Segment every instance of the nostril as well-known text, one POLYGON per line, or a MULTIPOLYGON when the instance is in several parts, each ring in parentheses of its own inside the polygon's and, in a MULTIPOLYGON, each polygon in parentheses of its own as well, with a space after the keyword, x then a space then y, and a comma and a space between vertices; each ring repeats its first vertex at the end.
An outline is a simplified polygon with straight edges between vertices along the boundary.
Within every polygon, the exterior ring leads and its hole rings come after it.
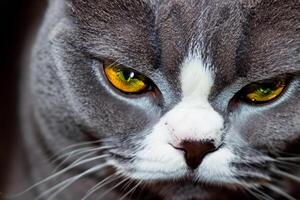
POLYGON ((216 148, 214 144, 210 141, 201 142, 197 141, 183 141, 179 146, 173 147, 184 152, 185 160, 187 165, 192 169, 196 169, 201 163, 204 158, 207 154, 216 150, 216 148))

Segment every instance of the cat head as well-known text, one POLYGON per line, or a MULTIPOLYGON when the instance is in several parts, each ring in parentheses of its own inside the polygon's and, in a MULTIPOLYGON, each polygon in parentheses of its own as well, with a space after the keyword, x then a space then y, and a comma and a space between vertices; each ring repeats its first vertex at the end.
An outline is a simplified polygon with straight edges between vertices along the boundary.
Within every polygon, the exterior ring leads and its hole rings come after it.
POLYGON ((299 46, 300 42, 298 1, 197 1, 189 0, 163 1, 141 0, 132 1, 118 0, 84 0, 61 1, 52 1, 35 50, 32 84, 36 98, 36 107, 43 129, 43 136, 56 152, 67 143, 81 142, 87 139, 100 140, 102 147, 112 147, 102 152, 107 155, 106 161, 125 177, 147 184, 160 182, 161 188, 149 186, 149 190, 161 192, 170 200, 181 193, 186 199, 195 198, 204 194, 212 198, 209 187, 220 186, 243 188, 253 188, 263 186, 271 188, 278 187, 274 182, 274 175, 281 177, 278 164, 287 148, 300 140, 300 111, 299 46), (198 190, 206 190, 199 194, 198 190))

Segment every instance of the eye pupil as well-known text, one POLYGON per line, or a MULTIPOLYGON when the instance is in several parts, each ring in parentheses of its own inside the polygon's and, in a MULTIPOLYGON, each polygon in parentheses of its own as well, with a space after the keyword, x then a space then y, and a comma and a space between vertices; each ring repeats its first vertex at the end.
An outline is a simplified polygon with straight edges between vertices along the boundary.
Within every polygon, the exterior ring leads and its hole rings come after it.
POLYGON ((133 71, 123 70, 118 70, 117 74, 121 80, 128 82, 129 82, 135 77, 135 73, 133 71))
POLYGON ((134 72, 125 72, 125 77, 127 81, 129 81, 134 78, 135 74, 134 72))
POLYGON ((262 87, 258 89, 258 92, 262 94, 263 95, 267 95, 271 93, 272 91, 272 89, 270 88, 264 88, 262 87))

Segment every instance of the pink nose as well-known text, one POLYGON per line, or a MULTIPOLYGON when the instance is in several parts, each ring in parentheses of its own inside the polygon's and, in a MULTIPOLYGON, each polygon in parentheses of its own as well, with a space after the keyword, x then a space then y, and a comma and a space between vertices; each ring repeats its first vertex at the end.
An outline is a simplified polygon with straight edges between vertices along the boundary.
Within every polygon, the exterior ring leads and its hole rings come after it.
POLYGON ((205 142, 187 141, 183 141, 180 145, 175 147, 175 148, 179 150, 184 151, 185 155, 185 159, 186 163, 191 169, 195 169, 200 165, 204 158, 207 154, 216 150, 216 149, 215 145, 211 142, 207 141, 205 142))

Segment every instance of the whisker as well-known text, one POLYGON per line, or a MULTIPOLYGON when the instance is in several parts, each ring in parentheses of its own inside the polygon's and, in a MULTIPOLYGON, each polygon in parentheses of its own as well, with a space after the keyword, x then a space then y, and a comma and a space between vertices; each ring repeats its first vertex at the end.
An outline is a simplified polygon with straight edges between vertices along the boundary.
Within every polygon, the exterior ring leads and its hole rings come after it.
POLYGON ((51 162, 52 165, 54 163, 57 162, 65 157, 68 157, 65 159, 67 159, 73 155, 74 154, 78 152, 90 149, 92 147, 84 147, 86 148, 77 149, 70 152, 67 152, 61 155, 56 155, 55 154, 56 158, 50 158, 51 162))
POLYGON ((253 188, 255 191, 264 197, 264 199, 270 200, 274 200, 274 198, 273 198, 267 194, 257 188, 253 188))
POLYGON ((75 182, 79 179, 87 175, 95 172, 105 167, 109 166, 106 162, 105 164, 99 165, 87 170, 80 174, 74 177, 72 177, 58 184, 44 192, 39 196, 35 199, 37 200, 41 199, 41 198, 50 193, 58 189, 57 191, 55 192, 48 198, 46 199, 50 200, 52 199, 65 189, 75 182), (57 188, 61 188, 59 189, 57 188))
POLYGON ((300 162, 300 157, 278 157, 275 159, 282 161, 289 161, 300 162))
POLYGON ((131 179, 129 178, 125 178, 125 179, 121 181, 117 184, 111 188, 106 191, 106 192, 101 195, 99 195, 101 196, 97 198, 100 199, 109 193, 113 190, 115 189, 122 184, 127 181, 131 179))
POLYGON ((137 194, 137 199, 142 199, 142 197, 140 196, 142 196, 144 191, 146 187, 146 185, 140 185, 139 188, 140 189, 138 195, 137 194))
POLYGON ((95 192, 106 185, 122 177, 121 176, 120 174, 113 174, 109 176, 104 179, 90 189, 88 191, 86 194, 81 200, 85 200, 89 197, 95 192))
POLYGON ((10 196, 7 198, 16 198, 21 196, 40 185, 45 183, 50 180, 51 180, 56 177, 66 172, 71 169, 80 165, 83 164, 100 159, 108 157, 110 155, 102 155, 93 158, 84 160, 80 162, 75 165, 71 165, 52 175, 36 183, 28 188, 22 192, 19 193, 15 195, 10 196))
POLYGON ((288 169, 295 168, 300 168, 300 165, 296 163, 285 161, 280 161, 278 160, 274 163, 276 164, 282 168, 288 169))
POLYGON ((86 163, 91 162, 102 158, 106 158, 110 156, 106 154, 103 155, 97 156, 90 158, 84 159, 86 160, 82 160, 78 162, 76 162, 76 161, 66 168, 64 169, 70 169, 86 163))
POLYGON ((98 152, 91 152, 87 154, 82 156, 81 157, 77 159, 69 165, 72 165, 70 166, 75 165, 85 159, 90 157, 92 155, 98 152))
POLYGON ((259 200, 262 200, 260 199, 264 200, 268 200, 270 199, 266 198, 262 195, 256 192, 251 190, 252 189, 248 189, 246 186, 244 189, 245 190, 253 196, 259 200))
POLYGON ((274 173, 283 177, 289 178, 290 180, 300 183, 300 177, 298 177, 287 172, 285 172, 281 170, 274 168, 273 168, 270 170, 274 173))
MULTIPOLYGON (((103 147, 98 147, 94 148, 90 147, 74 150, 73 151, 62 155, 57 158, 50 163, 54 163, 57 162, 57 161, 62 159, 62 158, 67 156, 68 157, 64 159, 61 163, 62 163, 66 162, 70 157, 74 156, 78 156, 78 155, 92 151, 104 150, 109 149, 114 147, 112 146, 101 146, 103 147)), ((59 164, 61 165, 63 164, 59 164)))
POLYGON ((50 158, 51 160, 58 156, 65 151, 76 147, 80 147, 82 146, 94 144, 99 143, 103 140, 97 140, 95 141, 83 142, 75 144, 70 145, 62 149, 57 153, 55 154, 50 158))
MULTIPOLYGON (((92 155, 96 153, 97 153, 97 149, 95 150, 96 149, 92 150, 95 152, 92 152, 80 157, 80 158, 77 159, 69 165, 70 167, 75 165, 78 164, 78 163, 86 158, 87 158, 92 155)), ((58 166, 57 166, 56 169, 60 167, 58 166)), ((86 153, 88 152, 90 151, 86 151, 86 153)), ((102 148, 101 149, 102 151, 102 148)))
POLYGON ((300 155, 297 153, 287 152, 281 151, 277 151, 276 154, 284 157, 296 157, 300 155))
POLYGON ((86 148, 77 149, 70 152, 68 152, 57 157, 58 158, 52 159, 51 160, 50 164, 53 164, 59 161, 60 160, 62 160, 65 156, 66 158, 61 162, 65 162, 65 160, 67 160, 74 155, 75 155, 79 152, 91 149, 91 147, 84 147, 86 148))
POLYGON ((284 197, 289 200, 298 200, 296 199, 285 192, 281 189, 273 185, 269 185, 267 186, 266 187, 275 192, 283 197, 284 197))
MULTIPOLYGON (((96 153, 97 152, 93 152, 89 153, 75 160, 75 161, 70 164, 71 165, 73 165, 90 156, 96 153)), ((56 165, 55 169, 51 172, 54 173, 60 169, 58 168, 61 168, 64 164, 64 162, 68 161, 66 160, 65 160, 57 166, 56 165)))
POLYGON ((126 191, 129 186, 134 182, 132 179, 131 181, 127 181, 129 182, 125 184, 121 189, 122 192, 126 191))
POLYGON ((120 198, 119 200, 122 200, 131 193, 133 193, 138 187, 142 182, 143 181, 139 181, 135 186, 120 198))

